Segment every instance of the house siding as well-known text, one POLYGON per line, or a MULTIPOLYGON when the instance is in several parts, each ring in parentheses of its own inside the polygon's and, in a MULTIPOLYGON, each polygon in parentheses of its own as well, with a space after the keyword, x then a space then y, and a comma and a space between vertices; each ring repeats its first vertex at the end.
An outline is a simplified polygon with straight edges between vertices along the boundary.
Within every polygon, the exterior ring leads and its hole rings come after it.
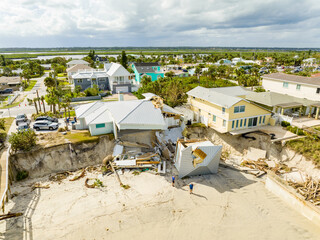
POLYGON ((248 102, 243 100, 234 105, 228 109, 226 107, 224 115, 222 112, 222 107, 206 101, 197 98, 189 97, 189 103, 191 104, 191 108, 195 114, 195 120, 207 123, 206 125, 211 127, 216 130, 220 132, 228 132, 233 130, 236 128, 232 128, 232 120, 239 120, 239 125, 242 118, 242 128, 238 127, 237 129, 249 128, 248 124, 249 118, 258 117, 258 122, 257 126, 265 125, 269 124, 269 121, 271 116, 270 112, 260 107, 248 102), (234 113, 234 106, 245 106, 245 113, 234 113), (259 116, 265 116, 264 123, 259 123, 259 116), (216 122, 213 121, 213 115, 217 116, 216 117, 216 122), (226 125, 224 128, 223 123, 225 119, 226 125), (244 125, 244 119, 246 119, 246 125, 244 125))
POLYGON ((320 94, 316 93, 317 92, 317 88, 320 88, 320 86, 315 86, 307 85, 303 83, 296 83, 288 81, 276 80, 265 78, 263 78, 262 83, 263 88, 269 91, 284 94, 300 98, 304 98, 315 101, 320 101, 320 94), (283 87, 283 86, 284 81, 288 83, 288 87, 283 87), (297 90, 297 84, 301 86, 299 90, 297 90))
POLYGON ((93 136, 105 134, 109 133, 113 133, 114 131, 113 126, 113 122, 107 122, 109 123, 104 123, 105 125, 105 127, 103 127, 97 128, 96 125, 98 124, 89 124, 89 130, 91 135, 93 136))

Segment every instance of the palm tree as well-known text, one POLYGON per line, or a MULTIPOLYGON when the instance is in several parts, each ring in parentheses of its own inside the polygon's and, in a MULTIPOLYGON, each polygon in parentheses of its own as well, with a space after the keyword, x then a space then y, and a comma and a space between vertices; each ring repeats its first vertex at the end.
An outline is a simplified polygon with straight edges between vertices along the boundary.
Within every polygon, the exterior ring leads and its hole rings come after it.
POLYGON ((39 110, 41 113, 41 106, 40 99, 39 95, 38 90, 36 90, 37 98, 39 106, 39 110))
POLYGON ((51 77, 47 77, 44 79, 44 83, 47 88, 52 88, 56 86, 55 79, 51 77))
POLYGON ((27 98, 28 104, 30 105, 34 104, 36 111, 37 115, 38 114, 38 110, 36 102, 36 98, 32 99, 34 100, 27 98))
POLYGON ((44 114, 46 112, 45 105, 45 96, 42 95, 40 98, 43 106, 44 114))

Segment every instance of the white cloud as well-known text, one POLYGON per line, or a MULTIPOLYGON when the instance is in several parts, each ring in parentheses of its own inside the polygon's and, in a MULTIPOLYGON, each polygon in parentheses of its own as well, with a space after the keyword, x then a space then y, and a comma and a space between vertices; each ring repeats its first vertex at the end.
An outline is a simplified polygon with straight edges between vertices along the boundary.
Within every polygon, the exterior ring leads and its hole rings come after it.
POLYGON ((82 46, 175 46, 179 45, 208 46, 251 46, 295 46, 318 47, 317 42, 320 34, 318 13, 320 8, 317 0, 306 0, 302 1, 290 0, 266 0, 262 1, 250 0, 157 0, 57 0, 1 0, 0 17, 0 30, 1 34, 0 47, 29 46, 33 47, 58 46, 82 46), (305 36, 309 37, 306 41, 305 36))

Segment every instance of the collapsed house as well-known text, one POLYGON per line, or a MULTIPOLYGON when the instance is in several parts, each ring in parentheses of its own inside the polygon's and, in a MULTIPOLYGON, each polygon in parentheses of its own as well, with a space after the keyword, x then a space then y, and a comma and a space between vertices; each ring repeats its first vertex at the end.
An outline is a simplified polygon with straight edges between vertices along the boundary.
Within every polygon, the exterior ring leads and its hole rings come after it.
POLYGON ((179 178, 182 178, 186 176, 199 175, 217 173, 221 154, 222 146, 218 146, 213 144, 209 141, 205 140, 195 140, 177 140, 176 152, 174 160, 175 167, 176 167, 179 173, 179 178))
POLYGON ((105 102, 99 101, 92 103, 84 104, 76 107, 75 111, 78 122, 75 126, 77 130, 89 129, 91 136, 112 133, 118 138, 118 133, 126 131, 165 130, 169 127, 179 126, 181 115, 168 106, 164 104, 161 98, 157 96, 149 99, 127 101, 105 102))

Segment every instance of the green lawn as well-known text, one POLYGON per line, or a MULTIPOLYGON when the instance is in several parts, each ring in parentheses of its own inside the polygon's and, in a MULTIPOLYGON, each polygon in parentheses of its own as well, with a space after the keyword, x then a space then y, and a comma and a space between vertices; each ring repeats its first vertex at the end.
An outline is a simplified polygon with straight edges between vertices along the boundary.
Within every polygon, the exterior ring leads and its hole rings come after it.
POLYGON ((59 77, 66 77, 67 75, 67 73, 60 73, 56 75, 59 77))
POLYGON ((74 133, 69 132, 68 131, 66 135, 64 135, 66 139, 67 139, 73 143, 84 143, 97 142, 99 141, 99 137, 97 136, 91 136, 89 132, 90 131, 80 131, 78 132, 72 132, 74 133))
POLYGON ((0 107, 0 109, 4 109, 11 108, 17 106, 22 102, 23 102, 24 98, 22 99, 18 102, 16 102, 10 105, 7 105, 0 107))
POLYGON ((59 85, 70 85, 70 84, 67 80, 66 82, 66 78, 64 79, 58 79, 59 85))
MULTIPOLYGON (((7 134, 11 126, 13 121, 14 121, 15 118, 13 117, 9 117, 7 118, 3 118, 5 121, 5 131, 7 134)), ((2 130, 0 130, 0 131, 4 131, 2 130)))
POLYGON ((37 82, 37 80, 30 80, 29 86, 23 91, 31 91, 33 87, 34 87, 37 82))

